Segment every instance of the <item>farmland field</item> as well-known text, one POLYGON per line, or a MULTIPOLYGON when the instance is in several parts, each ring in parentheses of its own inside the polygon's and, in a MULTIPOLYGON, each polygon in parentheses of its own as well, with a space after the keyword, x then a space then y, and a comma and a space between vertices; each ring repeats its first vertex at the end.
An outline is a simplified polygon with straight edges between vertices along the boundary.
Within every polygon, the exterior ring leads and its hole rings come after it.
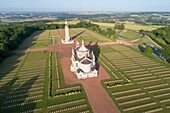
POLYGON ((100 64, 105 68, 110 75, 112 79, 104 80, 102 81, 103 85, 119 109, 121 113, 149 112, 147 113, 154 112, 166 112, 168 113, 170 110, 170 93, 169 91, 170 87, 169 82, 170 76, 169 71, 170 73, 170 68, 162 64, 161 62, 155 61, 128 47, 123 45, 112 45, 108 46, 101 46, 101 53, 99 59, 100 64))
MULTIPOLYGON (((136 30, 141 30, 141 29, 150 31, 153 30, 158 29, 156 28, 164 27, 162 26, 158 26, 148 25, 144 25, 136 24, 133 22, 123 22, 125 26, 125 29, 136 30)), ((93 22, 93 23, 98 25, 102 28, 108 28, 109 27, 114 28, 114 25, 116 24, 112 23, 105 23, 93 22)))
MULTIPOLYGON (((61 21, 57 22, 52 22, 46 24, 65 24, 65 21, 61 21)), ((74 20, 76 21, 71 20, 73 21, 68 21, 68 24, 75 24, 79 23, 79 20, 74 20)))

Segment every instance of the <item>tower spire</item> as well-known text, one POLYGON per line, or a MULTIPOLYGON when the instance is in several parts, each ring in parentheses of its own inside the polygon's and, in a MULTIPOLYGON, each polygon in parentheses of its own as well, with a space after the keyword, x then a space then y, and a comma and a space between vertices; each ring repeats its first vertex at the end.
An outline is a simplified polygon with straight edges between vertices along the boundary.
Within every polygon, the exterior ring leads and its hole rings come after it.
POLYGON ((82 40, 82 44, 84 47, 84 40, 82 40))
POLYGON ((69 29, 67 19, 65 22, 65 39, 62 40, 62 43, 65 44, 70 44, 74 43, 74 40, 71 39, 69 33, 69 29))
POLYGON ((68 25, 67 19, 65 22, 65 25, 68 25))

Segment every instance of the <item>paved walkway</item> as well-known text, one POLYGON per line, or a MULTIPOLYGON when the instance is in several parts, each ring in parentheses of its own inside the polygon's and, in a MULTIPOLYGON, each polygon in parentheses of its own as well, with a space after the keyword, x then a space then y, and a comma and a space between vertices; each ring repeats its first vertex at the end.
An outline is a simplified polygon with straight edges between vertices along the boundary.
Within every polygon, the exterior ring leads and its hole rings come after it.
POLYGON ((65 31, 64 33, 63 29, 57 29, 57 30, 61 36, 62 39, 66 38, 65 37, 65 31))

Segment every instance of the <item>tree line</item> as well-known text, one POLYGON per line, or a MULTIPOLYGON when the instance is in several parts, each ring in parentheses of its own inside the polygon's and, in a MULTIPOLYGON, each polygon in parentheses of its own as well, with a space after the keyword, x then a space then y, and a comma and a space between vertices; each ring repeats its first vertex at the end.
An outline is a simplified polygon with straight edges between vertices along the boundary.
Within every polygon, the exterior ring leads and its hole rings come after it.
POLYGON ((18 47, 18 46, 23 40, 34 32, 38 30, 55 29, 60 28, 58 27, 64 28, 64 25, 57 25, 51 24, 53 25, 42 24, 44 25, 40 25, 24 26, 1 26, 0 29, 0 59, 7 57, 9 55, 10 51, 18 47))
POLYGON ((159 28, 155 30, 151 31, 145 31, 146 34, 153 40, 162 47, 162 53, 165 59, 166 59, 170 58, 170 26, 166 26, 168 27, 159 28))

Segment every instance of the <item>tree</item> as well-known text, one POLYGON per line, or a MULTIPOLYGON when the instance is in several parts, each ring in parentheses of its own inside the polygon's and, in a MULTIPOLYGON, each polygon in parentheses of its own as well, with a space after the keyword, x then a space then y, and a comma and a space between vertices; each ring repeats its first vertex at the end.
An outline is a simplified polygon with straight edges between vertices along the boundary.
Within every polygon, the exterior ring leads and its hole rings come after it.
POLYGON ((124 24, 123 23, 119 24, 121 23, 117 23, 116 25, 115 23, 114 29, 124 30, 125 28, 124 24))
POLYGON ((114 40, 118 39, 118 35, 116 34, 112 34, 114 35, 111 35, 110 39, 116 41, 114 40))
POLYGON ((7 46, 6 46, 2 43, 0 43, 0 57, 5 57, 9 55, 9 50, 7 46))
POLYGON ((164 57, 165 62, 166 60, 166 59, 170 58, 170 46, 166 45, 167 46, 163 46, 162 53, 164 57))
POLYGON ((149 46, 147 46, 144 51, 145 54, 147 55, 151 55, 153 53, 153 49, 149 46))

